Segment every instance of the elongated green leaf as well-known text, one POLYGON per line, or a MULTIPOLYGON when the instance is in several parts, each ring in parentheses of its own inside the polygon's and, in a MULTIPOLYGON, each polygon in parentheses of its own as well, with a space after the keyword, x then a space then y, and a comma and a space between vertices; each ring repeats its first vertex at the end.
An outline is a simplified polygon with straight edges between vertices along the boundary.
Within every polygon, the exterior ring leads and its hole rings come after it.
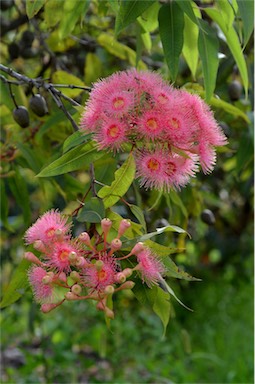
MULTIPOLYGON (((118 42, 112 35, 106 33, 102 33, 98 36, 97 40, 100 45, 105 48, 108 52, 122 60, 127 60, 132 66, 136 66, 136 52, 127 46, 118 42)), ((147 69, 147 66, 141 61, 139 61, 137 68, 142 70, 143 69, 147 69)))
POLYGON ((62 39, 68 36, 73 30, 78 20, 84 18, 89 6, 89 2, 88 0, 78 1, 69 0, 65 0, 64 4, 62 4, 64 12, 64 16, 61 21, 58 30, 60 39, 62 39))
POLYGON ((18 300, 22 295, 25 291, 29 284, 28 283, 27 274, 27 270, 30 264, 27 260, 23 259, 17 268, 14 272, 10 282, 8 286, 3 294, 3 296, 2 300, 0 304, 0 308, 3 308, 8 306, 12 304, 18 300))
MULTIPOLYGON (((59 71, 54 72, 52 77, 52 81, 57 84, 74 85, 83 87, 85 84, 82 80, 75 76, 67 72, 62 70, 57 70, 59 71)), ((61 88, 61 92, 65 95, 72 98, 77 96, 83 91, 80 89, 61 88)))
POLYGON ((65 153, 69 151, 71 149, 78 146, 78 145, 82 144, 87 141, 91 136, 91 134, 85 134, 79 131, 76 131, 70 136, 66 139, 63 145, 63 153, 65 153))
POLYGON ((22 209, 23 214, 23 218, 26 225, 27 226, 30 224, 31 216, 30 206, 29 201, 30 201, 28 192, 27 185, 25 178, 20 174, 20 171, 18 167, 15 167, 15 174, 13 177, 9 178, 9 186, 18 206, 22 209))
POLYGON ((138 22, 142 27, 144 31, 148 32, 152 32, 158 28, 158 12, 160 8, 160 4, 157 2, 153 2, 151 6, 140 16, 139 16, 137 20, 138 22))
POLYGON ((253 30, 254 30, 254 1, 252 0, 245 1, 243 0, 237 0, 238 6, 239 11, 243 22, 243 29, 244 33, 243 46, 245 47, 248 42, 253 30))
POLYGON ((26 12, 29 19, 33 18, 40 10, 43 7, 47 0, 26 0, 26 12))
POLYGON ((127 27, 128 25, 132 23, 146 10, 155 2, 153 0, 145 1, 133 0, 131 1, 121 0, 120 5, 120 7, 116 18, 115 27, 115 34, 118 35, 120 31, 127 27))
POLYGON ((146 224, 143 212, 141 208, 135 205, 130 204, 129 207, 134 216, 138 219, 139 222, 142 226, 145 232, 146 232, 146 224))
POLYGON ((103 198, 104 202, 105 208, 108 208, 114 205, 128 190, 130 186, 133 181, 135 174, 135 162, 132 154, 130 154, 127 159, 119 169, 115 173, 115 178, 111 185, 112 186, 106 186, 101 189, 98 193, 99 197, 103 198))
MULTIPOLYGON (((225 17, 223 16, 224 10, 219 9, 209 8, 205 8, 205 11, 208 15, 213 20, 218 24, 225 36, 227 40, 228 46, 235 60, 241 75, 246 94, 247 96, 248 88, 248 75, 247 68, 242 50, 239 41, 238 36, 233 26, 229 26, 225 21, 228 15, 225 17)), ((228 8, 231 9, 233 8, 228 8)))
POLYGON ((8 200, 6 192, 5 183, 3 179, 1 179, 0 182, 0 211, 1 221, 4 226, 9 230, 11 230, 11 228, 8 222, 9 203, 8 200))
POLYGON ((161 276, 159 275, 160 282, 162 285, 170 295, 172 295, 178 302, 180 304, 187 309, 191 311, 194 311, 188 307, 183 303, 182 302, 176 295, 173 290, 161 276))
POLYGON ((213 94, 215 87, 218 68, 219 64, 218 51, 219 44, 218 39, 214 31, 209 26, 207 22, 201 20, 203 28, 199 30, 198 47, 199 53, 201 58, 204 78, 204 83, 206 95, 206 101, 209 102, 213 94))
MULTIPOLYGON (((118 214, 110 209, 108 209, 107 212, 106 217, 107 217, 113 222, 112 227, 117 233, 118 231, 121 220, 123 220, 123 217, 118 214)), ((130 221, 131 225, 131 227, 129 227, 125 233, 125 237, 129 239, 133 239, 136 235, 141 235, 141 225, 137 223, 130 221)))
POLYGON ((176 3, 189 18, 192 22, 198 25, 199 25, 200 21, 198 20, 194 11, 193 6, 196 10, 197 7, 196 4, 190 1, 184 0, 177 0, 176 3))
POLYGON ((84 206, 80 211, 77 217, 77 221, 82 222, 96 223, 100 223, 101 221, 105 216, 105 210, 104 205, 102 200, 96 197, 92 197, 89 201, 84 203, 84 206))
POLYGON ((135 296, 140 303, 152 309, 162 322, 164 329, 163 336, 164 336, 169 320, 171 312, 171 307, 169 293, 163 291, 160 287, 155 285, 150 288, 148 288, 146 284, 144 284, 139 280, 135 278, 135 285, 132 290, 135 296))
MULTIPOLYGON (((55 113, 50 116, 49 116, 45 122, 40 128, 38 132, 36 133, 36 137, 39 141, 41 139, 46 132, 58 124, 62 122, 66 122, 66 116, 63 112, 62 110, 54 112, 55 113)), ((69 113, 69 114, 73 115, 78 112, 77 111, 77 110, 72 107, 67 105, 66 108, 69 113)))
POLYGON ((90 163, 95 161, 104 155, 104 151, 98 151, 93 143, 89 142, 89 143, 82 144, 72 149, 43 169, 37 176, 40 177, 49 177, 59 175, 80 169, 84 167, 88 167, 90 163))
POLYGON ((176 1, 172 1, 162 6, 159 11, 159 30, 164 52, 165 57, 169 70, 172 81, 175 80, 178 72, 179 62, 179 58, 182 51, 183 43, 184 17, 183 11, 181 10, 176 1))
POLYGON ((185 22, 184 31, 184 38, 183 51, 182 51, 185 59, 191 71, 192 75, 195 80, 196 77, 196 73, 198 62, 199 55, 198 48, 198 41, 199 29, 197 25, 192 22, 188 16, 184 15, 185 22))

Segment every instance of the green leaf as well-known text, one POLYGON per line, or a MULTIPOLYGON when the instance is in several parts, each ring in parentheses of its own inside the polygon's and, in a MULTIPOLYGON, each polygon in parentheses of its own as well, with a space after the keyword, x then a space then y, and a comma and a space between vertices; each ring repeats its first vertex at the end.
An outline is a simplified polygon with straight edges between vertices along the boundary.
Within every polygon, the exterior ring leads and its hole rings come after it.
POLYGON ((31 218, 30 204, 29 203, 30 200, 27 186, 26 179, 21 175, 18 167, 15 167, 15 174, 13 177, 9 178, 9 186, 17 204, 22 209, 24 222, 27 226, 30 224, 31 218))
POLYGON ((140 16, 139 16, 137 20, 138 22, 142 27, 144 31, 148 32, 152 32, 158 28, 158 12, 160 8, 160 4, 157 2, 153 2, 151 6, 140 16))
POLYGON ((106 186, 100 189, 97 196, 103 198, 104 204, 106 209, 114 205, 128 190, 133 181, 135 174, 135 162, 134 158, 132 154, 130 154, 127 159, 122 165, 115 173, 115 178, 111 185, 112 186, 106 186))
POLYGON ((8 286, 3 294, 3 296, 2 300, 0 304, 0 308, 3 308, 8 306, 12 304, 18 300, 22 295, 22 291, 25 291, 26 289, 29 285, 27 277, 27 270, 30 264, 30 262, 24 259, 23 259, 17 268, 14 272, 10 282, 8 286))
POLYGON ((182 279, 188 281, 201 281, 201 279, 193 277, 188 273, 183 270, 182 270, 174 263, 172 259, 168 257, 167 259, 164 259, 164 265, 166 266, 167 270, 167 276, 173 277, 175 278, 182 279))
MULTIPOLYGON (((67 119, 65 114, 64 114, 62 110, 57 110, 51 115, 50 115, 40 128, 38 132, 36 134, 36 139, 39 140, 41 139, 46 132, 50 129, 54 127, 58 124, 62 122, 66 123, 67 119)), ((77 113, 77 110, 71 106, 67 105, 66 108, 70 115, 73 115, 77 113)))
POLYGON ((183 303, 182 302, 176 295, 173 290, 161 276, 159 274, 160 278, 160 282, 162 285, 166 290, 171 295, 177 300, 177 302, 187 309, 193 312, 193 310, 188 307, 183 303))
POLYGON ((196 73, 198 62, 199 55, 198 48, 198 40, 199 30, 198 26, 191 21, 190 18, 185 15, 184 16, 185 23, 184 28, 184 40, 183 49, 182 51, 185 59, 191 71, 192 75, 195 80, 196 77, 196 73))
POLYGON ((60 39, 62 39, 68 36, 73 30, 75 26, 79 19, 83 20, 88 9, 90 2, 87 0, 77 1, 69 0, 65 0, 64 5, 62 2, 61 7, 63 7, 64 14, 59 26, 58 30, 60 39))
POLYGON ((1 221, 4 226, 10 231, 12 231, 12 230, 8 222, 9 203, 8 200, 6 192, 5 183, 3 179, 0 179, 0 202, 0 209, 1 221))
POLYGON ((133 0, 131 1, 121 0, 120 5, 120 7, 116 18, 115 27, 115 35, 117 36, 120 32, 122 30, 132 23, 145 11, 155 2, 153 0, 145 1, 133 0))
MULTIPOLYGON (((232 16, 229 14, 224 14, 225 9, 220 9, 220 10, 208 7, 209 8, 204 8, 204 10, 212 20, 218 24, 226 38, 229 48, 235 60, 241 75, 246 95, 248 91, 248 75, 247 68, 243 53, 239 41, 238 36, 232 24, 230 27, 225 20, 232 16)), ((229 8, 229 13, 233 12, 231 5, 229 8)))
POLYGON ((202 63, 203 72, 204 78, 204 83, 206 94, 206 101, 209 102, 213 94, 215 87, 217 74, 219 63, 218 53, 219 43, 216 34, 211 27, 209 27, 208 23, 202 20, 201 21, 203 28, 199 30, 198 44, 198 48, 202 63))
POLYGON ((37 176, 40 177, 49 177, 58 175, 74 171, 80 169, 84 167, 88 167, 90 163, 97 160, 104 155, 104 151, 97 151, 97 150, 93 142, 82 144, 72 149, 66 153, 49 165, 44 168, 37 176))
POLYGON ((88 52, 86 55, 84 72, 85 74, 85 78, 86 84, 90 84, 94 82, 102 75, 103 69, 103 64, 101 60, 98 55, 94 53, 88 52))
POLYGON ((145 232, 146 232, 147 228, 146 230, 146 224, 143 212, 141 208, 135 205, 130 204, 129 207, 134 216, 138 219, 139 222, 142 226, 145 232))
POLYGON ((172 81, 175 81, 178 72, 179 62, 179 57, 182 51, 183 43, 184 17, 183 11, 181 10, 176 1, 171 1, 160 8, 158 17, 159 21, 159 30, 160 36, 162 43, 165 57, 169 70, 172 81))
POLYGON ((193 6, 195 9, 199 9, 198 8, 195 3, 191 2, 192 1, 182 0, 177 0, 176 3, 189 18, 192 22, 198 25, 199 25, 200 21, 197 19, 194 9, 193 11, 193 6))
POLYGON ((100 223, 101 221, 105 216, 105 210, 104 205, 102 200, 96 197, 92 197, 89 201, 84 203, 84 207, 80 210, 78 215, 77 217, 77 221, 82 222, 96 223, 100 223))
POLYGON ((88 140, 91 136, 91 134, 85 134, 79 131, 76 131, 66 139, 63 145, 63 154, 67 152, 71 149, 78 146, 78 145, 83 144, 83 143, 88 141, 88 140))
POLYGON ((32 170, 36 173, 38 173, 42 165, 41 159, 39 157, 36 150, 37 149, 33 150, 27 144, 23 143, 18 143, 16 144, 23 157, 26 161, 31 170, 32 170))
POLYGON ((172 201, 175 205, 179 206, 183 214, 186 218, 188 217, 188 213, 186 208, 183 203, 179 195, 176 191, 172 190, 168 195, 172 201))
POLYGON ((244 34, 243 44, 244 48, 248 42, 253 30, 254 30, 254 2, 253 0, 245 1, 241 0, 237 0, 239 10, 243 23, 242 22, 244 34))
MULTIPOLYGON (((127 60, 131 65, 135 67, 136 65, 136 52, 127 46, 118 42, 112 35, 106 33, 102 33, 98 36, 97 40, 99 44, 103 47, 111 54, 121 59, 122 60, 127 60)), ((137 68, 142 70, 143 69, 147 69, 147 66, 141 61, 139 61, 137 68)))
MULTIPOLYGON (((113 222, 112 227, 117 233, 118 231, 121 220, 123 220, 123 217, 118 214, 110 209, 108 209, 107 212, 106 217, 110 219, 113 222)), ((129 227, 125 233, 125 237, 129 239, 133 239, 137 234, 140 235, 141 235, 141 225, 137 223, 130 221, 131 225, 131 227, 129 227)))
POLYGON ((167 325, 168 325, 171 313, 171 307, 169 294, 161 289, 160 287, 156 287, 156 294, 154 298, 154 302, 152 308, 156 315, 161 319, 163 326, 164 329, 162 337, 164 337, 166 332, 167 325))
POLYGON ((40 10, 43 7, 47 0, 26 0, 25 4, 26 6, 26 13, 29 19, 33 18, 40 10))
MULTIPOLYGON (((52 78, 52 82, 58 84, 72 85, 81 86, 85 86, 85 84, 82 80, 75 76, 67 72, 62 70, 57 70, 59 71, 54 72, 52 78)), ((61 92, 65 95, 69 97, 73 98, 79 95, 82 91, 81 89, 77 89, 61 88, 61 92)))

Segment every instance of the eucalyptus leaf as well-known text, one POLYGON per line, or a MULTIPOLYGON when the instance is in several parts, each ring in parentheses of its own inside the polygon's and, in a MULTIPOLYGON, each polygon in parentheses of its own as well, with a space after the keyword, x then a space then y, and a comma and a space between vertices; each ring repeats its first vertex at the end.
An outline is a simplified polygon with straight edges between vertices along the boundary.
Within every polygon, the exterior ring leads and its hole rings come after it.
POLYGON ((92 197, 88 202, 85 202, 83 207, 79 212, 78 216, 77 217, 77 221, 82 222, 96 223, 100 223, 101 221, 105 216, 105 210, 104 205, 102 200, 96 197, 92 197))
POLYGON ((254 2, 253 0, 247 1, 241 0, 237 0, 239 10, 243 23, 242 22, 244 34, 243 45, 246 46, 251 36, 254 29, 254 2))
POLYGON ((33 18, 41 9, 43 7, 47 0, 26 0, 25 4, 26 6, 26 12, 29 19, 33 18))

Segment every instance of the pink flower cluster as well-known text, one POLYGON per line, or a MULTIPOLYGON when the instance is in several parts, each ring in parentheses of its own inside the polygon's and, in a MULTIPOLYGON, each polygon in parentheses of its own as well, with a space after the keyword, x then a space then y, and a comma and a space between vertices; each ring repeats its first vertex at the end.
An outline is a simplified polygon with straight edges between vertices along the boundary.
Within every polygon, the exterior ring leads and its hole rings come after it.
POLYGON ((175 89, 164 81, 157 73, 131 70, 116 73, 105 79, 95 83, 80 122, 82 131, 93 133, 94 140, 98 143, 98 149, 107 149, 115 152, 121 150, 128 150, 127 143, 134 152, 137 166, 137 176, 140 180, 141 185, 147 188, 156 188, 168 191, 172 188, 179 188, 187 184, 192 176, 198 172, 200 163, 204 173, 212 172, 216 159, 215 147, 225 145, 227 140, 214 118, 209 108, 201 98, 182 90, 175 89))
POLYGON ((117 236, 110 240, 113 236, 112 221, 106 218, 101 221, 100 230, 96 231, 92 239, 86 231, 74 238, 71 235, 70 227, 65 216, 57 211, 52 210, 47 212, 36 221, 27 231, 25 235, 26 244, 32 244, 39 255, 37 256, 32 252, 25 252, 25 258, 33 263, 28 272, 29 279, 36 301, 42 304, 40 309, 46 313, 60 305, 66 300, 83 300, 90 299, 96 301, 98 309, 104 311, 107 317, 114 318, 114 313, 107 305, 108 296, 125 289, 132 289, 135 283, 130 278, 135 271, 149 287, 158 283, 165 271, 165 267, 159 259, 153 254, 151 250, 142 243, 137 243, 129 253, 125 254, 121 251, 122 245, 121 238, 131 225, 129 221, 124 219, 119 224, 117 236), (122 265, 126 259, 130 260, 131 267, 127 268, 122 265))

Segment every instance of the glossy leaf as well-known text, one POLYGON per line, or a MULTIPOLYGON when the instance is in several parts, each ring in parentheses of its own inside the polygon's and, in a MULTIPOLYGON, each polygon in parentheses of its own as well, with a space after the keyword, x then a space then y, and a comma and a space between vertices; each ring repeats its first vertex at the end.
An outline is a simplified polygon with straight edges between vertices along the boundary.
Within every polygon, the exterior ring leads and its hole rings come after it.
POLYGON ((78 1, 69 0, 65 0, 64 4, 62 4, 63 9, 65 18, 64 16, 60 23, 58 30, 60 39, 62 39, 68 36, 73 30, 75 26, 79 19, 83 19, 84 18, 87 11, 90 3, 88 0, 78 1))
POLYGON ((202 64, 204 79, 205 92, 206 96, 206 101, 209 102, 213 94, 215 87, 217 74, 219 63, 218 53, 219 43, 216 34, 208 24, 207 22, 200 20, 203 28, 199 30, 198 44, 198 48, 202 64))
MULTIPOLYGON (((85 83, 77 77, 67 72, 62 70, 57 70, 59 71, 54 72, 52 78, 52 82, 58 84, 72 85, 81 86, 85 86, 85 83)), ((61 88, 61 92, 65 95, 69 97, 73 98, 79 95, 82 91, 81 89, 77 89, 61 88)))
MULTIPOLYGON (((247 68, 242 50, 238 37, 238 36, 232 24, 230 27, 225 21, 226 17, 223 16, 224 10, 212 8, 209 7, 204 9, 208 16, 218 24, 226 38, 229 48, 235 60, 241 75, 246 94, 247 94, 248 90, 248 77, 247 68)), ((230 7, 228 12, 233 12, 232 8, 230 7)))
POLYGON ((115 178, 111 185, 112 186, 106 186, 101 189, 98 193, 99 197, 103 198, 105 207, 106 208, 113 206, 128 190, 130 186, 133 181, 135 174, 135 162, 132 154, 130 154, 127 159, 122 165, 115 173, 115 178))
POLYGON ((237 0, 239 10, 243 23, 242 22, 244 35, 243 44, 245 47, 249 40, 251 36, 252 32, 254 29, 254 2, 253 0, 247 1, 241 0, 237 0))
POLYGON ((74 171, 80 169, 84 167, 88 168, 89 164, 97 160, 104 155, 104 151, 97 151, 97 150, 93 143, 89 142, 89 143, 82 144, 72 149, 66 153, 49 165, 44 168, 37 176, 40 177, 50 177, 74 171))
POLYGON ((160 4, 157 2, 153 2, 151 6, 140 16, 139 16, 137 20, 138 22, 142 27, 144 31, 148 32, 152 32, 158 28, 158 12, 160 8, 160 4))
POLYGON ((192 22, 198 25, 200 24, 200 22, 197 18, 194 10, 193 7, 196 9, 198 8, 195 3, 192 2, 194 1, 181 0, 177 0, 176 3, 189 18, 192 22))
POLYGON ((166 291, 170 293, 169 294, 175 298, 177 302, 183 306, 185 308, 191 311, 194 311, 188 307, 178 298, 173 290, 165 280, 161 277, 160 280, 160 282, 166 291))
MULTIPOLYGON (((127 60, 132 66, 136 66, 136 54, 134 50, 123 44, 118 42, 112 35, 105 33, 101 33, 98 37, 97 39, 98 43, 114 56, 115 56, 123 60, 127 60)), ((141 61, 139 61, 137 68, 140 69, 147 69, 147 66, 141 61)))
POLYGON ((65 153, 72 149, 73 148, 88 141, 88 140, 91 136, 91 134, 85 134, 79 131, 76 131, 66 139, 63 145, 63 153, 65 153))
POLYGON ((184 29, 184 38, 183 51, 182 51, 185 59, 191 71, 192 75, 195 80, 196 77, 196 73, 198 62, 199 57, 198 46, 198 41, 199 29, 197 25, 192 22, 188 16, 184 15, 184 22, 185 20, 184 29))
POLYGON ((135 205, 130 204, 129 207, 134 216, 138 219, 139 222, 142 226, 145 232, 146 232, 146 224, 143 212, 141 208, 135 205))
POLYGON ((184 17, 183 11, 181 10, 176 1, 172 1, 162 6, 159 11, 159 31, 163 47, 165 57, 169 70, 172 81, 175 81, 178 72, 179 62, 179 58, 182 51, 183 43, 184 17))
POLYGON ((153 4, 152 0, 147 1, 133 0, 131 1, 121 0, 119 10, 116 18, 115 27, 115 33, 117 36, 120 32, 122 30, 132 23, 145 11, 153 4))
POLYGON ((100 223, 101 221, 105 216, 105 210, 104 205, 102 200, 96 197, 92 197, 88 202, 85 202, 83 207, 79 212, 79 213, 77 217, 77 221, 81 222, 96 223, 100 223))
POLYGON ((14 272, 10 282, 8 286, 4 292, 3 291, 3 296, 2 300, 0 304, 0 308, 3 308, 8 306, 12 304, 18 300, 22 295, 25 291, 29 284, 28 282, 27 275, 27 270, 30 264, 30 262, 24 259, 23 259, 17 268, 14 272))
POLYGON ((43 7, 47 0, 26 0, 25 4, 26 6, 26 12, 29 19, 33 18, 40 10, 43 7))
POLYGON ((34 171, 34 173, 38 173, 39 172, 42 165, 42 163, 41 159, 36 151, 36 150, 31 149, 30 146, 24 143, 17 143, 17 146, 22 156, 26 161, 30 169, 34 171))

